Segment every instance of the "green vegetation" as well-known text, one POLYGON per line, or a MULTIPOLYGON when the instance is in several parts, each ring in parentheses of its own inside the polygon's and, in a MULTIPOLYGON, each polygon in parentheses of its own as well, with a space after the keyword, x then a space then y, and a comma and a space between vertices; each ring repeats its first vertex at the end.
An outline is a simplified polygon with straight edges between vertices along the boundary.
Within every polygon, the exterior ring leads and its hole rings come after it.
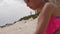
POLYGON ((18 20, 18 21, 27 20, 31 18, 35 19, 36 18, 38 17, 39 13, 38 11, 36 14, 26 16, 18 20))

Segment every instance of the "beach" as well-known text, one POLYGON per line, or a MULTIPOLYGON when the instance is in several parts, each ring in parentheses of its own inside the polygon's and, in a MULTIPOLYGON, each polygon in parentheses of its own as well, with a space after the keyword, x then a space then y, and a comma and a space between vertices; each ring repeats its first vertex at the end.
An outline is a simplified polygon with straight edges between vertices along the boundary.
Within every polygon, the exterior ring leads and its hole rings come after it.
POLYGON ((31 19, 27 20, 18 21, 12 25, 1 28, 0 29, 0 34, 33 34, 34 33, 36 29, 37 23, 38 18, 34 19, 30 18, 31 19))

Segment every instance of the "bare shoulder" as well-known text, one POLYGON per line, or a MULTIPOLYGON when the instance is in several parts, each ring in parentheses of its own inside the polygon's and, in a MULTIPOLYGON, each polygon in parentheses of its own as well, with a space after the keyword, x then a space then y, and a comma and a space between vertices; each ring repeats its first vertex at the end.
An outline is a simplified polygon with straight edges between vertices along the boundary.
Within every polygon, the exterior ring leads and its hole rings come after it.
POLYGON ((57 8, 59 7, 55 4, 51 3, 46 3, 45 6, 45 8, 57 8))

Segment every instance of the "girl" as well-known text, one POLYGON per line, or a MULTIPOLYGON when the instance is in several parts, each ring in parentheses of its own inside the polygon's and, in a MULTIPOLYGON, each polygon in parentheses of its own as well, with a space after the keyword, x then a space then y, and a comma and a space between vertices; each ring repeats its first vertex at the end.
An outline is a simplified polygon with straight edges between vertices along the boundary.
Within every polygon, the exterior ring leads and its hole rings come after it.
POLYGON ((47 2, 44 0, 24 0, 28 7, 29 6, 31 9, 41 11, 39 15, 38 22, 38 24, 36 30, 34 34, 60 34, 60 11, 58 7, 54 4, 49 2, 47 2))

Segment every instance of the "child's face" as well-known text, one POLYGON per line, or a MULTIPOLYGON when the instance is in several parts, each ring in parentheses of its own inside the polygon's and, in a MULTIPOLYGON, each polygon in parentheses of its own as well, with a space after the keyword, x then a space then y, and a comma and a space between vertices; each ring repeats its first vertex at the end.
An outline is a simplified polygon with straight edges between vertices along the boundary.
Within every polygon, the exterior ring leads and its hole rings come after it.
POLYGON ((39 0, 24 0, 28 7, 29 6, 31 9, 36 10, 38 7, 39 9, 39 7, 41 3, 39 0))

